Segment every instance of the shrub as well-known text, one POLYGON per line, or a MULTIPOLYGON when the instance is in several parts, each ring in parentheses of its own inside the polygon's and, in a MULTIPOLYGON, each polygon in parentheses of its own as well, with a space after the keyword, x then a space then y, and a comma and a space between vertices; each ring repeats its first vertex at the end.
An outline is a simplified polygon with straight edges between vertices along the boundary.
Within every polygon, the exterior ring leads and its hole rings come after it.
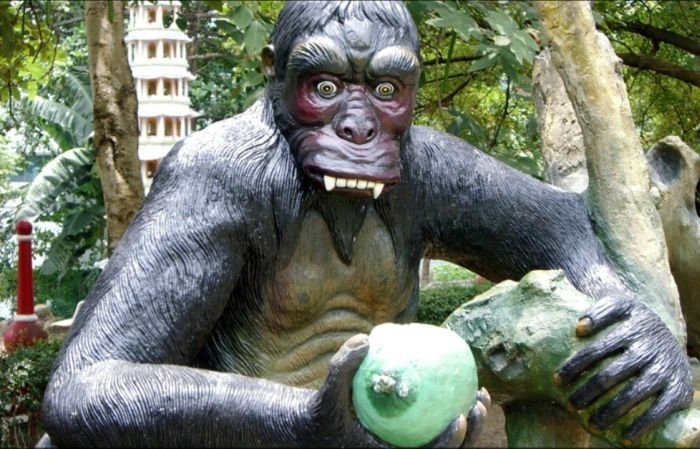
MULTIPOLYGON (((50 303, 52 313, 59 318, 67 318, 72 317, 77 304, 87 296, 102 270, 96 269, 76 269, 70 270, 60 277, 55 274, 47 275, 42 273, 41 269, 35 269, 33 273, 34 285, 34 298, 36 304, 50 303)), ((15 267, 0 269, 0 300, 11 297, 13 306, 16 297, 17 281, 17 272, 15 267)))
POLYGON ((102 270, 96 269, 74 269, 66 272, 64 276, 58 277, 55 275, 45 275, 39 270, 34 270, 35 298, 37 303, 42 303, 50 301, 52 313, 56 316, 62 318, 68 318, 73 316, 77 303, 85 298, 102 270))
POLYGON ((10 353, 0 353, 0 447, 33 447, 42 433, 39 416, 44 393, 53 364, 61 344, 59 339, 46 342, 40 342, 30 347, 19 348, 10 353))
POLYGON ((489 289, 493 285, 487 281, 479 284, 472 284, 468 286, 456 285, 450 285, 421 290, 420 295, 416 321, 428 324, 439 325, 456 309, 464 303, 470 300, 475 296, 489 289))

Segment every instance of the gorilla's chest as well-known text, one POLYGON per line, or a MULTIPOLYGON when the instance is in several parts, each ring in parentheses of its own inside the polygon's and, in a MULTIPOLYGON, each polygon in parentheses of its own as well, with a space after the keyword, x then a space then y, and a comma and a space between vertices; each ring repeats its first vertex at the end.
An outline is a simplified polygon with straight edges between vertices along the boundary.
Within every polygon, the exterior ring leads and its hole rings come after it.
POLYGON ((417 284, 417 269, 409 269, 405 263, 396 264, 394 244, 385 225, 371 209, 354 240, 354 255, 351 263, 345 263, 338 257, 328 225, 318 213, 310 212, 304 218, 292 257, 286 265, 280 269, 268 289, 269 294, 260 324, 263 338, 267 341, 265 354, 260 360, 264 377, 296 385, 317 385, 325 373, 329 359, 346 339, 359 332, 367 333, 378 323, 394 320, 407 307, 417 284))

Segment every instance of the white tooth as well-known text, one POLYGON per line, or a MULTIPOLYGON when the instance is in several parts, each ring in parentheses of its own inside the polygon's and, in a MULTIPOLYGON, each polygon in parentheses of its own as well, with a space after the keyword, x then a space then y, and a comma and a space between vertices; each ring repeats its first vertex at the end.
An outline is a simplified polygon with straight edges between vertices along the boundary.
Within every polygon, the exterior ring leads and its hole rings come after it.
POLYGON ((358 180, 356 179, 348 179, 347 182, 347 187, 351 188, 355 188, 357 186, 358 180))
POLYGON ((328 192, 334 189, 336 185, 336 178, 326 175, 324 175, 324 180, 325 188, 328 192))
POLYGON ((336 186, 340 188, 342 188, 346 187, 347 183, 347 179, 342 178, 338 178, 336 181, 336 186))
POLYGON ((384 187, 384 184, 382 183, 376 183, 373 188, 373 195, 374 199, 377 199, 380 195, 384 187))
POLYGON ((366 188, 369 189, 370 189, 374 188, 375 184, 376 183, 372 181, 368 181, 367 184, 366 188))
POLYGON ((358 180, 357 184, 357 188, 359 189, 363 189, 367 188, 368 181, 364 180, 358 180))

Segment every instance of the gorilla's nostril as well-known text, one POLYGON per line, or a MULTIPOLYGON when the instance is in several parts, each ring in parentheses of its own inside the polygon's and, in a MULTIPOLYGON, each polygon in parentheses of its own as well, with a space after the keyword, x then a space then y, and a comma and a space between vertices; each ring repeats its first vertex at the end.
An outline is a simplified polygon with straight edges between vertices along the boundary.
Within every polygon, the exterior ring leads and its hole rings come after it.
POLYGON ((353 136, 353 132, 351 128, 347 127, 346 126, 343 130, 344 135, 349 138, 353 136))

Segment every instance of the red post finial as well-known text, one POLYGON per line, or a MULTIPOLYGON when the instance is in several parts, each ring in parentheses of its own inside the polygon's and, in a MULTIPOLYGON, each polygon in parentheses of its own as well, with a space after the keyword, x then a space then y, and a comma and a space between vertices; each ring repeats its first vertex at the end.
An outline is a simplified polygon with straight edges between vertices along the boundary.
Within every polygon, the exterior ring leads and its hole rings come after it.
POLYGON ((32 238, 32 225, 29 221, 24 220, 17 222, 16 227, 18 246, 17 308, 13 320, 7 328, 3 336, 6 349, 10 351, 20 346, 29 345, 39 340, 45 340, 47 336, 34 312, 34 301, 31 242, 32 238))
POLYGON ((33 228, 32 223, 26 220, 21 220, 16 223, 16 231, 17 235, 31 235, 32 233, 33 228))

